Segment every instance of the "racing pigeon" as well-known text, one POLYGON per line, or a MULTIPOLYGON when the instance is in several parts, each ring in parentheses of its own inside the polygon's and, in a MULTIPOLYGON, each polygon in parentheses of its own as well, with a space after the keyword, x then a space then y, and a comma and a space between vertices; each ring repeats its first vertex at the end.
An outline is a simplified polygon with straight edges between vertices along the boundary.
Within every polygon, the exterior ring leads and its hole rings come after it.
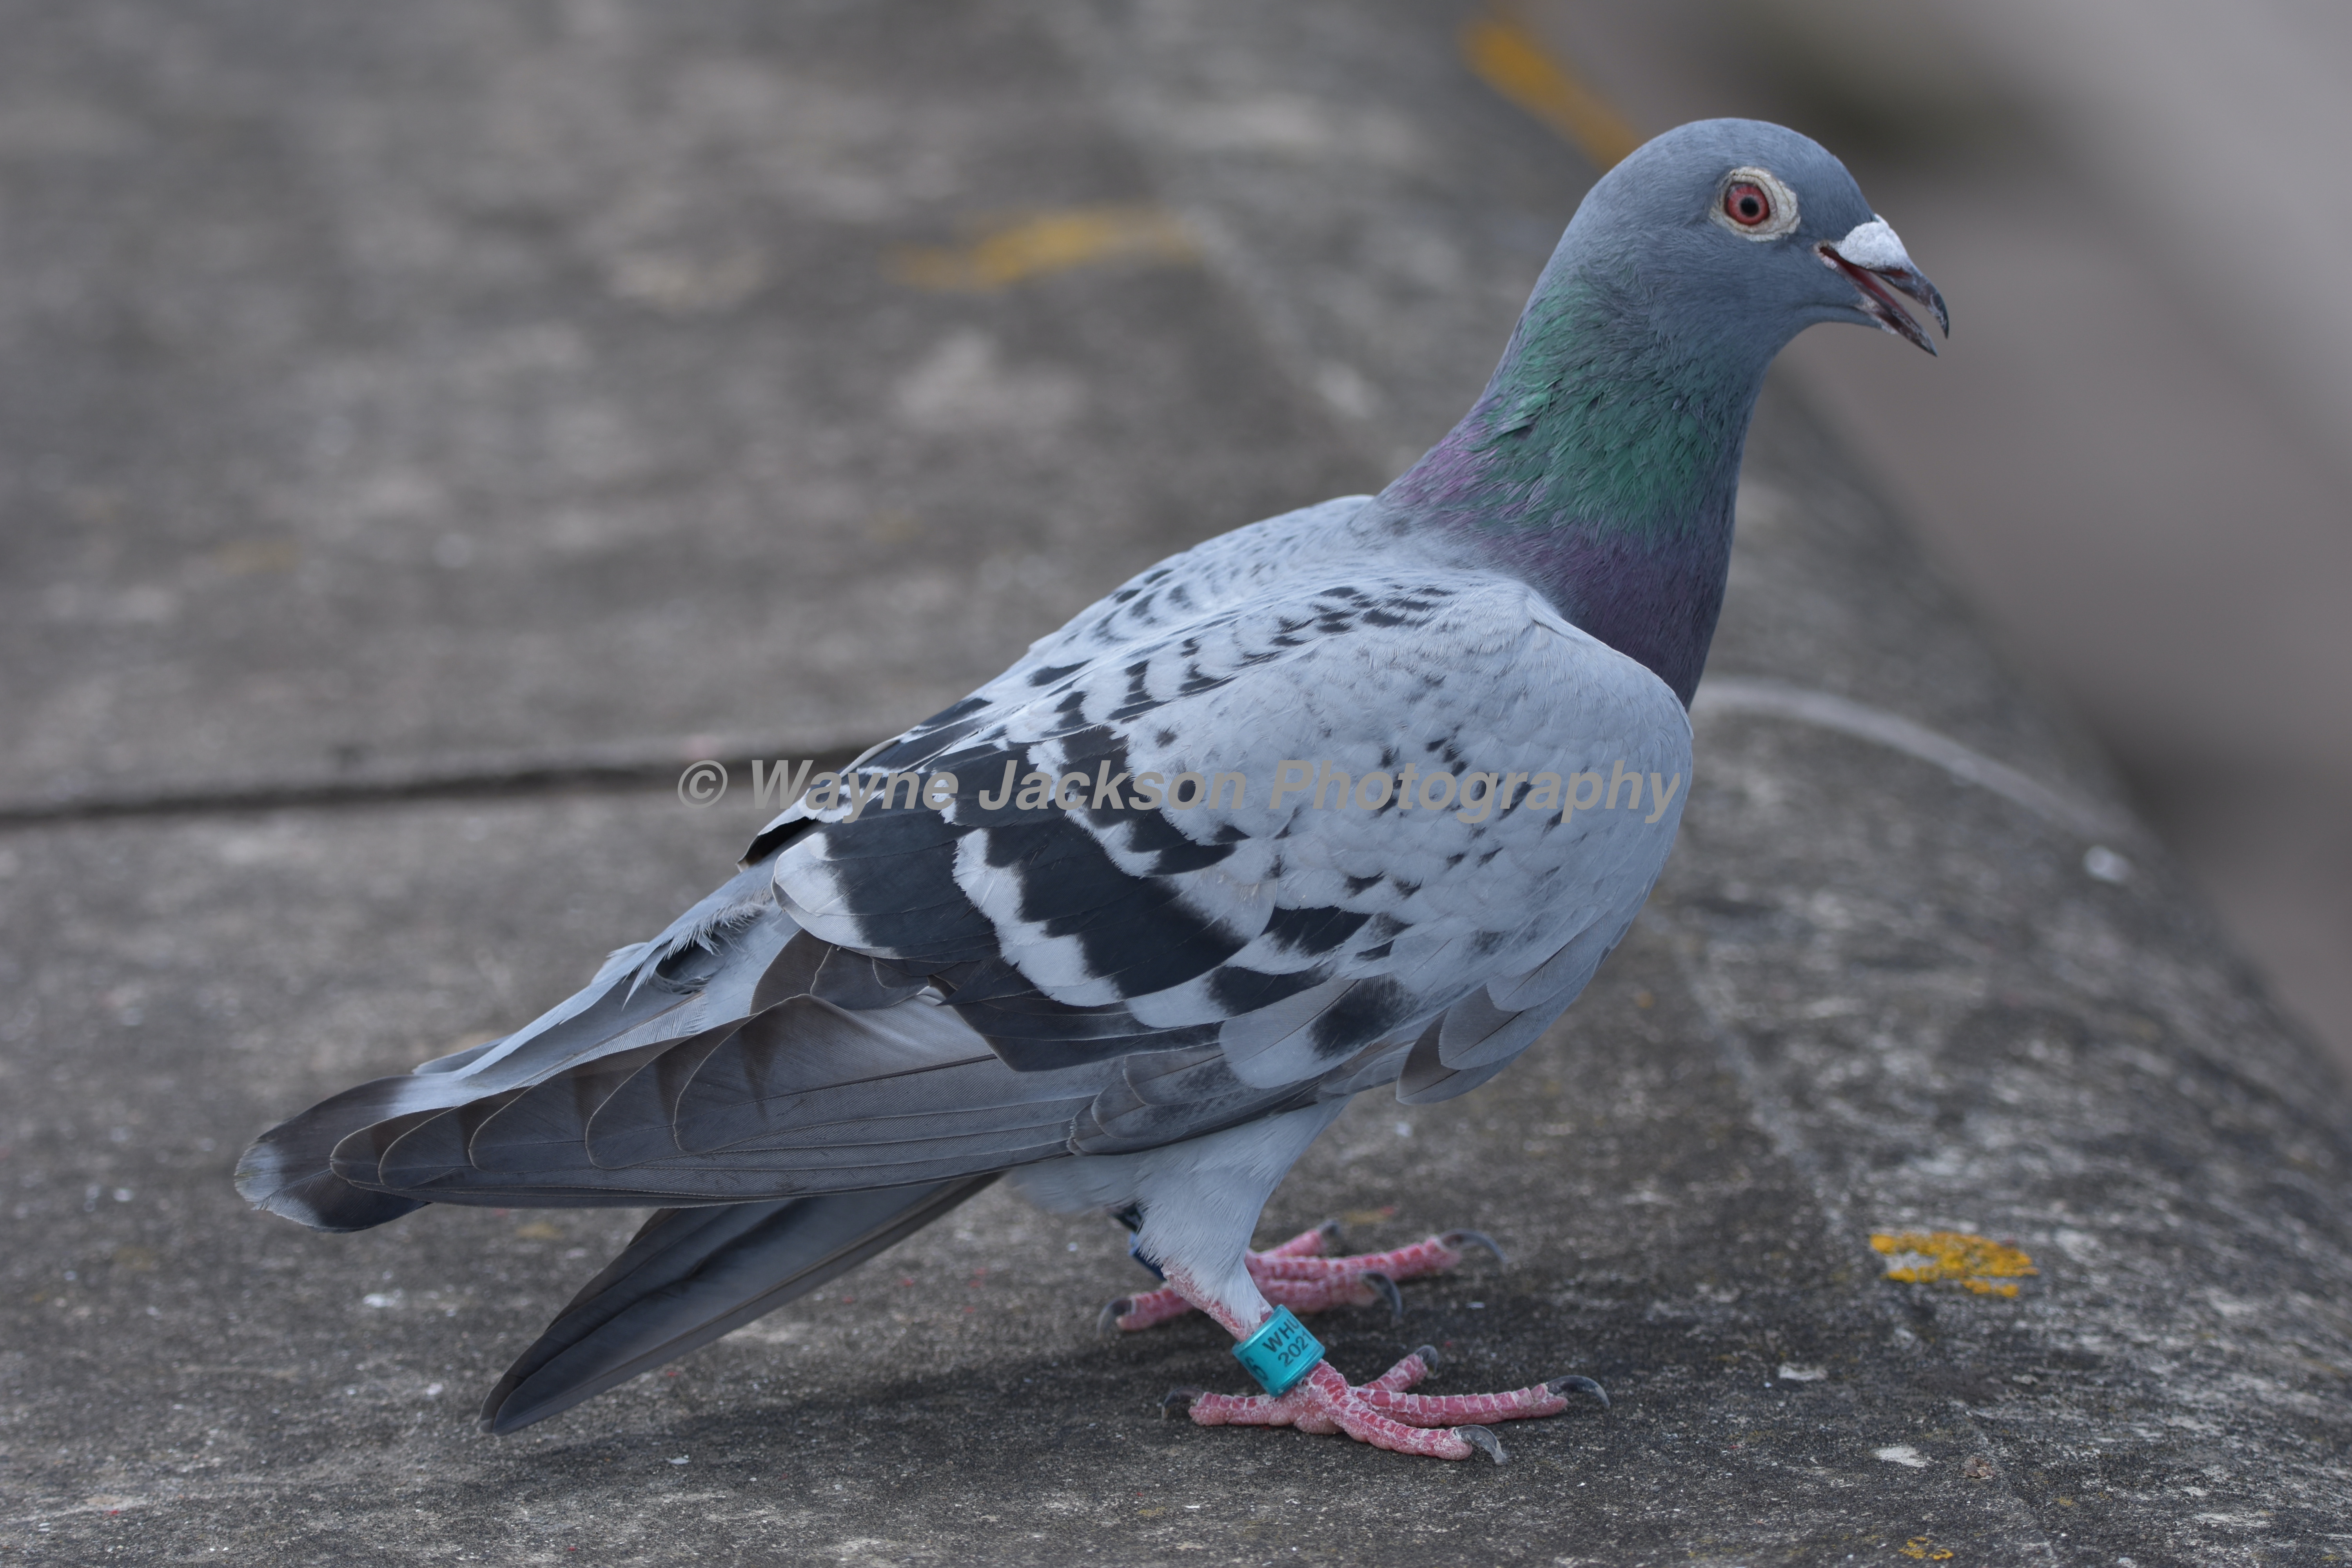
POLYGON ((1325 1232, 1254 1254, 1251 1233, 1276 1183, 1355 1094, 1381 1088, 1414 1105, 1462 1095, 1499 1073, 1570 1005, 1633 922, 1666 859, 1689 789, 1692 701, 1724 595, 1743 439, 1768 363, 1810 323, 1870 322, 1935 352, 1896 293, 1948 320, 1942 300, 1837 160, 1805 136, 1759 121, 1686 124, 1645 144, 1597 182, 1565 231, 1483 395, 1436 447, 1377 496, 1341 498, 1239 529, 1154 565, 1039 641, 1003 675, 833 774, 802 774, 733 877, 651 941, 613 953, 586 988, 511 1036, 338 1094, 260 1137, 239 1164, 237 1188, 259 1206, 329 1232, 371 1227, 428 1204, 659 1206, 628 1247, 585 1287, 488 1394, 482 1425, 510 1433, 709 1342, 861 1263, 1005 1174, 1039 1203, 1118 1216, 1165 1289, 1111 1303, 1108 1321, 1131 1331, 1198 1308, 1228 1330, 1263 1394, 1172 1394, 1169 1409, 1202 1424, 1286 1425, 1443 1459, 1502 1454, 1490 1424, 1563 1410, 1580 1378, 1486 1395, 1414 1395, 1433 1352, 1350 1385, 1296 1314, 1394 1294, 1394 1279, 1449 1268, 1481 1237, 1456 1232, 1390 1253, 1329 1258, 1325 1232))

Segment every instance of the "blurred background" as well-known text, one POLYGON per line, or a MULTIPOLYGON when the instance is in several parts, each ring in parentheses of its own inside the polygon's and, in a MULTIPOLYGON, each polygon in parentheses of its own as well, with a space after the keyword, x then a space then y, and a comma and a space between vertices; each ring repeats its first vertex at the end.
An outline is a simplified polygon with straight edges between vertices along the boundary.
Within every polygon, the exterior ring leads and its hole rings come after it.
POLYGON ((1885 353, 1855 332, 1808 332, 1785 361, 2022 668, 2055 689, 2102 738, 2159 831, 2189 863, 2283 1000, 2352 1064, 2352 300, 2336 284, 2335 259, 2352 251, 2352 205, 2341 196, 2352 132, 2352 8, 2315 0, 1533 0, 1517 15, 1588 101, 1554 110, 1562 132, 1594 147, 1708 115, 1751 114, 1807 131, 1839 153, 1953 306, 1954 332, 1941 361, 1885 353))

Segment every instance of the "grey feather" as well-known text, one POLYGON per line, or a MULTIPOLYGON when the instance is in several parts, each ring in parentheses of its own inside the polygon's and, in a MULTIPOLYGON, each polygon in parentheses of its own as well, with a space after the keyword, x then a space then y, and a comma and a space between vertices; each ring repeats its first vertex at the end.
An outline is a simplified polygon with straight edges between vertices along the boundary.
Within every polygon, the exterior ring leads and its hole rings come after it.
POLYGON ((630 1245, 581 1290, 493 1388, 481 1409, 481 1426, 497 1434, 519 1430, 724 1335, 829 1281, 972 1196, 995 1178, 987 1176, 919 1187, 882 1189, 817 1198, 658 1212, 641 1228, 630 1245))

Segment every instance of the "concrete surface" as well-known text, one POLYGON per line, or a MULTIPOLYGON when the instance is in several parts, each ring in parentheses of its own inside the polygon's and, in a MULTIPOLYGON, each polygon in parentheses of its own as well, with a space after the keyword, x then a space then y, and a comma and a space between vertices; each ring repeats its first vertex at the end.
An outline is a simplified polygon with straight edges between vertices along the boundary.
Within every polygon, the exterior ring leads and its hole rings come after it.
POLYGON ((375 780, 458 754, 478 767, 707 737, 810 747, 872 739, 945 705, 1111 583, 1178 545, 1367 479, 1244 327, 1230 293, 1196 264, 1152 262, 1076 269, 992 293, 928 292, 895 279, 894 258, 1009 214, 1149 202, 1141 162, 1071 80, 1037 21, 1009 6, 944 27, 866 8, 440 5, 310 11, 264 3, 110 4, 15 10, 0 67, 0 413, 8 433, 0 688, 0 800, 40 802, 375 780))
MULTIPOLYGON (((0 1562, 2087 1563, 2326 1563, 2352 1550, 2347 1108, 2340 1082, 2266 1004, 2159 848, 2129 829, 2097 846, 1904 751, 1727 700, 1705 707, 1686 835, 1652 910, 1566 1023, 1489 1090, 1433 1109, 1359 1103, 1276 1194, 1267 1239, 1336 1214, 1370 1245, 1475 1223, 1516 1258, 1408 1289, 1404 1323, 1349 1312, 1317 1323, 1350 1371, 1435 1341, 1449 1390, 1579 1371, 1608 1383, 1616 1406, 1507 1430, 1511 1466, 1414 1464, 1327 1439, 1159 1421, 1167 1385, 1238 1377, 1204 1322, 1101 1342, 1093 1310, 1140 1280, 1108 1223, 1045 1216, 994 1192, 814 1300, 511 1440, 472 1430, 478 1394, 634 1225, 633 1215, 430 1210, 360 1237, 322 1237, 243 1210, 226 1179, 244 1139, 322 1092, 517 1024, 725 872, 760 814, 610 787, 597 758, 675 756, 697 731, 814 748, 963 684, 1129 563, 1303 497, 1369 484, 1473 389, 1586 172, 1456 66, 1444 7, 1191 5, 408 8, 307 26, 261 6, 26 8, 5 64, 47 95, 49 153, 11 155, 0 244, 47 248, 54 300, 0 268, 12 520, 52 451, 134 490, 72 547, 14 528, 6 669, 16 800, 99 802, 135 787, 208 807, 30 822, 0 834, 0 1562), (358 357, 408 472, 484 500, 337 537, 409 541, 408 564, 302 540, 286 577, 200 575, 191 532, 313 407, 283 389, 358 357), (768 240, 803 259, 712 318, 643 316, 588 285, 588 235, 641 158, 644 198, 692 197, 667 247, 819 192, 768 240), (1202 263, 1162 247, 971 294, 890 282, 902 247, 945 248, 1072 205, 1179 211, 1202 263), (143 373, 52 321, 135 320, 194 240, 145 205, 251 214, 182 355, 143 373), (2038 1268, 2012 1297, 1890 1279, 1870 1237, 1916 1229, 2011 1241, 2038 1268), (582 357, 490 388, 446 366, 479 348, 476 320, 572 334, 582 357), (372 308, 293 316, 248 342, 220 300, 335 297, 403 253, 409 274, 372 308), (333 744, 373 745, 347 805, 226 810, 278 766, 335 779, 333 744), (479 221, 490 258, 408 215, 478 178, 530 213, 479 221), (905 643, 826 665, 791 617, 848 631, 904 592, 905 643), (81 165, 103 120, 143 122, 183 173, 81 165), (573 505, 644 530, 575 572, 551 520, 573 505), (499 436, 579 407, 625 410, 572 446, 499 436), (736 143, 667 141, 688 103, 751 117, 736 143), (170 613, 23 625, 21 605, 170 603, 170 613), (941 531, 860 533, 905 494, 936 498, 941 531), (325 149, 390 170, 378 184, 285 175, 325 149), (481 798, 385 799, 408 768, 457 789, 476 766, 481 798), (821 221, 827 203, 917 202, 919 218, 821 221), (796 512, 802 471, 833 475, 840 512, 796 512), (938 601, 890 584, 913 572, 971 573, 938 601), (336 210, 372 243, 307 250, 336 210), (566 466, 653 451, 624 481, 566 466), (548 762, 543 790, 512 789, 514 758, 548 762), (210 139, 159 104, 232 122, 210 139)), ((1757 428, 1714 689, 1775 680, 1904 718, 2112 813, 2117 795, 2093 752, 2022 695, 1801 402, 1775 392, 1757 428)), ((382 456, 337 468, 331 441, 296 519, 356 516, 382 456)), ((628 274, 660 300, 711 301, 751 273, 682 262, 628 274)))

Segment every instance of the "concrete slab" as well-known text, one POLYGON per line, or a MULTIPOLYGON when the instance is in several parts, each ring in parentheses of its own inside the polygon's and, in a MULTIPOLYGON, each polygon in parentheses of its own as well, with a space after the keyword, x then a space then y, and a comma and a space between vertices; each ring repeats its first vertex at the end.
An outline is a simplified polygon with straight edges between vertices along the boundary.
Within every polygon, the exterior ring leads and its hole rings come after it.
POLYGON ((1749 1512, 1798 1540, 2008 1539, 2025 1526, 2015 1500, 1956 1471, 1983 1442, 1916 1380, 1874 1284, 1744 1101, 1662 931, 1643 934, 1565 1033, 1514 1071, 1513 1092, 1417 1110, 1367 1100, 1325 1139, 1268 1216, 1275 1231, 1340 1214, 1374 1243, 1475 1220, 1504 1236, 1517 1264, 1412 1290, 1403 1325, 1363 1312, 1322 1321, 1339 1357, 1366 1366, 1433 1340, 1456 1387, 1581 1371, 1608 1381, 1619 1405, 1510 1434, 1513 1468, 1411 1466, 1296 1434, 1210 1433, 1160 1420, 1154 1401, 1171 1383, 1233 1380, 1221 1336, 1201 1321, 1107 1344, 1092 1333, 1094 1308, 1140 1280, 1112 1226, 1045 1216, 993 1193, 831 1290, 656 1377, 508 1441, 472 1432, 471 1403, 636 1216, 437 1210, 358 1237, 321 1237, 243 1211, 226 1178, 242 1138, 281 1109, 520 1017, 575 978, 581 958, 682 897, 683 868, 729 854, 709 820, 660 797, 63 830, 19 846, 9 950, 52 933, 39 973, 10 1021, 10 1214, 5 1545, 34 1562, 230 1554, 254 1561, 572 1561, 961 1560, 1235 1560, 1299 1545, 1302 1560, 1405 1561, 1432 1552, 1544 1562, 1567 1550, 1622 1562, 1699 1538, 1752 1539, 1749 1512), (592 838, 618 847, 585 876, 545 877, 533 867, 592 838), (1925 1441, 1937 1463, 1917 1472, 1870 1458, 1874 1447, 1925 1441), (1832 1369, 1814 1384, 1780 1380, 1781 1363, 1832 1369), (1727 1465, 1738 1508, 1709 1480, 1727 1465))
MULTIPOLYGON (((1772 716, 1719 711, 1703 723, 1704 774, 1668 884, 1595 990, 1497 1092, 1418 1110, 1368 1098, 1311 1153, 1268 1215, 1268 1238, 1337 1213, 1374 1243, 1477 1222, 1514 1248, 1516 1267, 1411 1288, 1402 1326, 1362 1312, 1322 1321, 1341 1362, 1367 1367, 1432 1340, 1461 1387, 1578 1370, 1609 1383, 1618 1405, 1511 1432, 1512 1468, 1412 1466, 1297 1434, 1206 1432, 1158 1420, 1153 1400, 1171 1383, 1232 1381, 1216 1335, 1198 1321, 1107 1344, 1092 1334, 1094 1306, 1137 1282, 1115 1229, 990 1195, 826 1292, 650 1379, 508 1441, 473 1434, 470 1402, 631 1226, 635 1215, 432 1211, 365 1236, 324 1238, 242 1211, 226 1178, 244 1136, 324 1090, 512 1025, 723 870, 742 826, 656 794, 55 828, 10 839, 7 950, 20 966, 5 1026, 10 1188, 5 1545, 37 1562, 236 1554, 257 1561, 594 1560, 1161 1561, 1423 1561, 1432 1552, 1515 1563, 1881 1559, 1917 1543, 1969 1561, 2210 1563, 2316 1559, 2346 1509, 2347 1259, 2341 1095, 2222 957, 2160 860, 2091 876, 2079 839, 1908 754, 1772 716), (2033 1260, 2016 1298, 1890 1280, 1871 1237, 1940 1229, 2011 1241, 2033 1260)), ((1771 456, 1808 450, 1797 413, 1769 416, 1760 479, 1790 499, 1742 559, 1796 596, 1727 628, 1745 669, 1895 669, 1966 635, 1910 574, 1885 584, 1912 606, 1900 626, 1841 606, 1860 516, 1771 456)))
POLYGON ((1390 474, 1404 468, 1445 433, 1479 393, 1560 230, 1599 170, 1476 80, 1459 53, 1462 27, 1479 14, 1474 6, 1374 0, 1354 7, 1181 4, 1041 7, 1149 164, 1158 186, 1203 237, 1217 270, 1238 287, 1259 328, 1339 424, 1390 474))
POLYGON ((1175 547, 1374 478, 1277 365, 1155 200, 1141 162, 1024 6, 927 7, 436 5, 294 18, 277 6, 116 4, 13 13, 0 93, 0 509, 10 520, 0 585, 1 805, 382 782, 467 759, 478 773, 575 755, 696 753, 688 736, 807 750, 881 735, 959 697, 1101 589, 1175 547), (1018 278, 922 271, 921 259, 1045 214, 1098 220, 1018 278))
MULTIPOLYGON (((1801 406, 1775 396, 1760 419, 1685 838, 1653 909, 1569 1020, 1496 1087, 1444 1107, 1360 1103, 1313 1150, 1268 1212, 1267 1239, 1335 1214, 1375 1245, 1465 1222, 1495 1231, 1517 1261, 1409 1288, 1404 1322, 1345 1312, 1318 1321, 1342 1366, 1369 1369, 1423 1341, 1446 1347, 1445 1389, 1577 1371, 1607 1382, 1616 1406, 1508 1431, 1510 1467, 1416 1465, 1324 1438, 1160 1422, 1154 1402, 1171 1383, 1236 1383, 1221 1339, 1197 1321, 1107 1343, 1092 1335, 1095 1307, 1140 1281, 1108 1224, 1045 1216, 992 1193, 814 1300, 511 1440, 473 1432, 473 1400, 633 1226, 630 1215, 430 1210, 359 1237, 320 1237, 242 1209, 226 1179, 243 1139, 325 1090, 515 1025, 724 874, 758 813, 739 797, 695 813, 664 789, 56 824, 0 835, 0 1562, 314 1562, 1703 1563, 1926 1561, 2137 1564, 2326 1561, 2352 1507, 2346 1460, 2352 1159, 2343 1089, 2268 1009, 2161 855, 2130 834, 2085 839, 1969 755, 2113 815, 2097 762, 2008 679, 1801 406), (1894 1280, 1874 1237, 1937 1230, 2012 1243, 2038 1272, 1962 1283, 1894 1280)), ((1342 38, 1363 99, 1395 107, 1468 183, 1486 163, 1445 128, 1504 137, 1468 75, 1440 71, 1454 13, 1311 5, 1295 36, 1236 4, 1031 15, 975 9, 970 58, 985 64, 996 16, 1071 49, 1075 103, 1118 100, 1129 54, 1171 81, 1282 81, 1262 58, 1290 37, 1342 38)), ((1286 337, 1273 265, 1207 276, 1201 311, 1147 324, 1285 385, 1318 385, 1298 342, 1346 344, 1347 312, 1286 337)), ((1290 472, 1307 428, 1336 468, 1388 437, 1294 400, 1234 436, 1233 473, 1290 472)), ((226 58, 247 14, 224 9, 110 46, 226 58)), ((1277 191, 1205 210, 1279 260, 1277 191)), ((1376 161, 1325 159, 1332 200, 1382 211, 1376 161)), ((1162 144, 1150 178, 1220 191, 1223 175, 1162 144)), ((1054 493, 1043 468, 990 500, 989 526, 1054 493)), ((1502 299, 1508 247, 1464 246, 1485 300, 1502 299)), ((591 27, 604 12, 583 7, 446 23, 488 28, 517 16, 591 27)), ((1113 479, 1165 459, 1139 447, 1099 458, 1113 479)), ((890 444, 860 425, 845 464, 890 444)))

